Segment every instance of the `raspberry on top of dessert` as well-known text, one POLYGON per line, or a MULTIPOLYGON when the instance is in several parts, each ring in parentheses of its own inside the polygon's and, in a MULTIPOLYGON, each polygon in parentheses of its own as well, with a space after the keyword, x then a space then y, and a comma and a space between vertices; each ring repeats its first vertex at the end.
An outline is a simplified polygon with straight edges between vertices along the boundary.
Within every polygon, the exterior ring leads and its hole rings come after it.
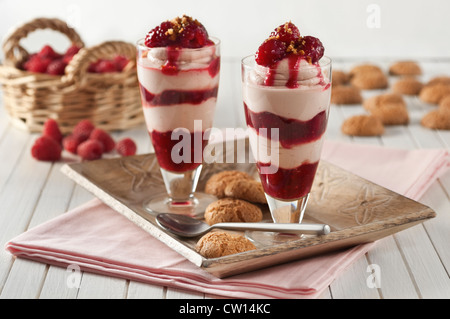
POLYGON ((155 47, 167 47, 190 48, 199 48, 214 44, 212 40, 209 39, 208 33, 203 25, 197 20, 184 14, 182 17, 177 17, 171 20, 164 21, 153 29, 149 31, 145 39, 145 45, 150 48, 155 47))
POLYGON ((304 59, 311 64, 316 64, 324 54, 324 48, 320 40, 312 36, 301 36, 298 28, 291 22, 286 22, 286 23, 276 28, 265 41, 261 44, 256 53, 256 62, 260 65, 267 67, 271 67, 284 58, 294 55, 304 59))

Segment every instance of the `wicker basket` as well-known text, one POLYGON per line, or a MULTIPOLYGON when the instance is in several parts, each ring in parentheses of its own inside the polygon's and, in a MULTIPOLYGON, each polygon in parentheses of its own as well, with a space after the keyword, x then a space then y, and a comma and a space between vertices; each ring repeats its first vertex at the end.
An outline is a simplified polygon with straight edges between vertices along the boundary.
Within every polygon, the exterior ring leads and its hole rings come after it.
POLYGON ((4 105, 14 125, 32 132, 40 132, 46 119, 53 118, 58 122, 63 133, 68 133, 81 119, 90 119, 94 125, 105 130, 124 130, 135 126, 143 122, 143 116, 136 70, 136 50, 133 44, 120 41, 109 41, 93 47, 85 48, 83 42, 78 34, 63 21, 56 19, 38 18, 16 29, 5 41, 3 47, 5 58, 4 65, 0 65, 0 83, 3 91, 4 105), (18 43, 30 33, 39 29, 50 29, 61 32, 74 44, 82 47, 67 66, 63 76, 55 76, 44 74, 27 72, 18 68, 30 54, 18 43), (87 72, 89 65, 100 58, 111 59, 120 54, 131 60, 122 72, 99 74, 87 72))

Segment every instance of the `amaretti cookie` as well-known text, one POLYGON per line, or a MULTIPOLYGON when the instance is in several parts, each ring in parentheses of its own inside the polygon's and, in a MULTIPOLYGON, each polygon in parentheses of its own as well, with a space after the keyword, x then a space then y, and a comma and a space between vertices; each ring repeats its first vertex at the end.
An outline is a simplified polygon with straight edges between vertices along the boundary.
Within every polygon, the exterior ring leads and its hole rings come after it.
POLYGON ((417 62, 413 61, 399 61, 394 63, 389 67, 389 74, 394 75, 409 75, 414 76, 423 74, 421 68, 417 62))
POLYGON ((353 77, 357 75, 370 73, 372 72, 376 72, 383 73, 382 69, 378 66, 373 64, 368 63, 365 63, 357 65, 353 67, 352 67, 349 73, 350 77, 353 77))
POLYGON ((255 245, 248 239, 242 235, 223 231, 214 231, 208 233, 201 237, 196 246, 196 250, 203 256, 207 258, 216 258, 228 255, 239 253, 256 249, 255 245))
POLYGON ((425 85, 420 92, 419 97, 421 100, 427 103, 434 104, 439 104, 440 100, 445 96, 450 94, 450 84, 440 83, 435 83, 437 84, 425 85))
POLYGON ((409 114, 407 109, 406 104, 403 98, 400 94, 390 93, 374 96, 369 98, 364 101, 363 106, 370 114, 380 119, 384 125, 398 125, 405 124, 409 123, 409 114))
POLYGON ((225 222, 260 222, 263 216, 260 208, 250 203, 243 200, 236 199, 230 198, 224 198, 216 201, 208 205, 205 211, 204 216, 205 222, 211 225, 218 223, 225 222))
POLYGON ((439 108, 442 109, 449 111, 450 111, 450 95, 446 95, 440 100, 439 104, 439 108))
POLYGON ((347 105, 352 104, 361 104, 363 100, 359 89, 353 86, 347 85, 339 85, 335 87, 333 87, 331 94, 331 103, 334 104, 343 104, 347 105))
POLYGON ((341 70, 333 70, 332 73, 332 85, 333 87, 341 85, 345 85, 349 83, 350 78, 349 74, 341 70))
POLYGON ((208 180, 205 185, 205 192, 209 194, 213 195, 219 198, 225 197, 225 189, 228 184, 233 181, 238 180, 244 179, 253 180, 253 179, 248 173, 240 171, 234 170, 229 170, 227 171, 223 171, 215 174, 211 176, 208 180))
POLYGON ((413 77, 403 77, 401 78, 392 85, 392 91, 395 93, 406 95, 418 95, 423 87, 423 85, 420 81, 413 77))
POLYGON ((225 187, 224 192, 225 196, 228 197, 240 199, 255 203, 259 203, 263 204, 267 203, 265 195, 261 182, 256 180, 242 179, 237 179, 232 181, 225 187))
POLYGON ((430 79, 426 84, 428 86, 436 84, 450 84, 450 76, 442 75, 438 75, 440 76, 436 76, 430 79))
POLYGON ((355 115, 348 118, 344 121, 341 127, 342 132, 347 135, 354 136, 378 136, 384 134, 384 128, 383 124, 380 119, 372 115, 367 115, 363 114, 361 115, 355 115))
POLYGON ((360 89, 367 90, 380 89, 384 89, 388 87, 388 80, 386 76, 383 72, 377 71, 370 71, 372 72, 359 73, 352 77, 351 82, 352 85, 360 89))
POLYGON ((433 110, 427 113, 421 120, 422 127, 423 126, 431 129, 446 130, 450 130, 450 111, 449 111, 445 109, 438 108, 440 109, 433 110))

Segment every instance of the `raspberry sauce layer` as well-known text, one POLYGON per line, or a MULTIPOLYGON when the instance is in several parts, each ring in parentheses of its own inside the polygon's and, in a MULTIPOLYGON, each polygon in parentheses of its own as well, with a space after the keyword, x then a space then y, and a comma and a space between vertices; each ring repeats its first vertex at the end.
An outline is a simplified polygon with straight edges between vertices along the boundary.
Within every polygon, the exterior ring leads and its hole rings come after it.
POLYGON ((327 124, 327 111, 322 111, 308 121, 302 121, 284 117, 268 112, 261 112, 257 113, 253 112, 248 108, 246 102, 244 105, 247 125, 266 138, 271 139, 271 128, 279 128, 279 141, 283 148, 290 148, 296 145, 311 142, 319 139, 325 132, 327 124), (263 128, 268 130, 259 130, 263 128))
POLYGON ((155 152, 159 164, 162 168, 172 172, 184 172, 196 169, 196 168, 202 164, 203 156, 203 151, 208 142, 208 136, 205 136, 206 132, 200 132, 190 133, 190 148, 188 149, 182 147, 183 143, 181 143, 183 137, 176 139, 172 139, 173 131, 163 132, 153 131, 149 133, 155 152), (195 158, 195 148, 197 143, 193 142, 202 140, 201 151, 201 159, 195 158), (180 158, 189 157, 189 159, 185 161, 181 161, 180 163, 176 163, 172 157, 172 152, 180 156, 180 158), (188 151, 189 155, 184 154, 183 151, 188 151))
POLYGON ((165 90, 158 94, 154 94, 148 91, 144 86, 140 85, 142 99, 147 103, 144 103, 145 106, 168 106, 182 104, 188 104, 197 105, 211 98, 217 98, 218 90, 218 85, 210 89, 187 90, 179 90, 169 89, 165 90))
POLYGON ((318 166, 318 162, 312 163, 304 163, 293 169, 289 169, 279 168, 275 173, 267 174, 261 173, 261 168, 270 165, 261 162, 257 162, 257 167, 260 172, 260 177, 263 188, 267 194, 275 198, 283 200, 294 200, 304 196, 310 192, 318 166))

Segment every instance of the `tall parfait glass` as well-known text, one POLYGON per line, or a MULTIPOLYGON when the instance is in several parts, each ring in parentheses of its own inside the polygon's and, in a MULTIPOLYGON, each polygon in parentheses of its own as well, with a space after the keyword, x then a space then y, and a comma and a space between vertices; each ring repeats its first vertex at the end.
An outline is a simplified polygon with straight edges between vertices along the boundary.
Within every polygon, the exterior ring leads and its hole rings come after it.
POLYGON ((142 104, 146 125, 164 181, 166 192, 162 194, 156 194, 144 203, 144 207, 152 214, 166 212, 190 215, 194 217, 201 216, 207 205, 217 199, 207 194, 196 192, 197 185, 202 167, 203 151, 208 142, 208 131, 212 127, 216 104, 219 85, 220 65, 220 40, 210 37, 210 45, 198 48, 156 47, 147 47, 144 38, 137 43, 137 70, 140 87, 142 104))
MULTIPOLYGON (((267 199, 273 223, 301 223, 319 162, 328 119, 331 93, 331 59, 323 56, 317 63, 311 64, 295 55, 290 56, 270 67, 259 66, 255 61, 255 54, 244 58, 241 63, 242 77, 243 99, 251 149, 267 199)), ((257 241, 270 243, 295 239, 299 237, 290 234, 255 233, 247 235, 257 241)))

